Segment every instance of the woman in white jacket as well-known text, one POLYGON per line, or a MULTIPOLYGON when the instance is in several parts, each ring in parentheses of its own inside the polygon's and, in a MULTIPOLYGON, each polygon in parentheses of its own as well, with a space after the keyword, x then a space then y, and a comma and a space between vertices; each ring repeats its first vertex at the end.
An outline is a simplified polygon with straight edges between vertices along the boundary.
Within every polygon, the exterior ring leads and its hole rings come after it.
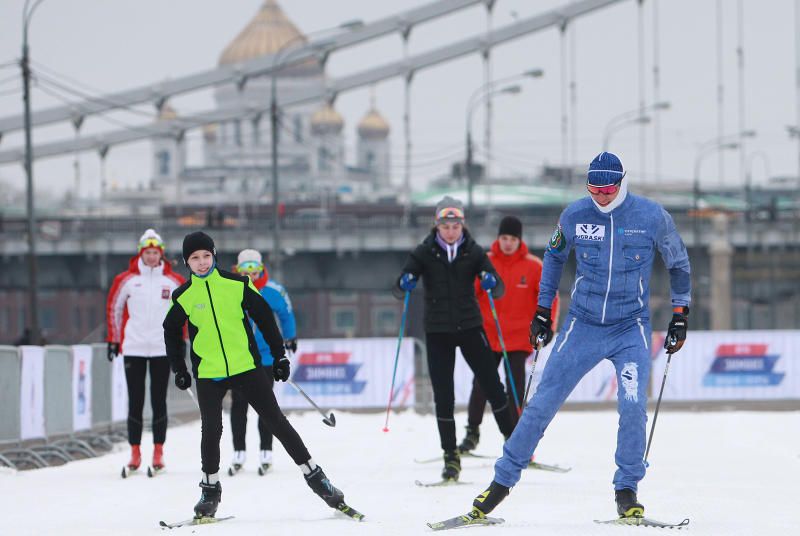
POLYGON ((131 258, 128 270, 116 276, 109 292, 107 303, 108 355, 109 362, 117 355, 123 355, 129 402, 127 425, 131 456, 127 470, 137 470, 141 464, 141 444, 145 383, 148 366, 150 370, 150 394, 153 417, 152 426, 154 447, 152 465, 154 470, 164 469, 163 446, 166 438, 167 422, 166 397, 170 368, 166 355, 162 324, 170 305, 171 292, 185 281, 183 277, 173 272, 170 263, 164 259, 164 245, 160 236, 152 229, 147 229, 138 242, 138 255, 131 258))

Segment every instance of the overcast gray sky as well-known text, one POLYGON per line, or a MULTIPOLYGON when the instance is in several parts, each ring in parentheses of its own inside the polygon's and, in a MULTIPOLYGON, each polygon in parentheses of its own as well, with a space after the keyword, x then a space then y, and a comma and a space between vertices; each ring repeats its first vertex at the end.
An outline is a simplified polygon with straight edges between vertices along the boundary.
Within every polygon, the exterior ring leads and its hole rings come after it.
MULTIPOLYGON (((35 13, 29 34, 33 62, 98 91, 116 91, 214 67, 220 53, 257 11, 262 0, 45 0, 35 13)), ((717 135, 715 0, 658 0, 660 20, 661 97, 673 105, 662 117, 662 173, 669 178, 691 180, 698 145, 717 135)), ((795 2, 788 0, 744 0, 745 109, 746 128, 758 130, 758 138, 748 141, 748 153, 764 153, 772 175, 797 175, 798 145, 787 137, 785 126, 796 122, 795 59, 795 2)), ((552 28, 494 49, 494 73, 497 78, 535 67, 544 68, 545 78, 527 82, 523 94, 496 101, 494 136, 496 171, 504 176, 531 172, 535 165, 561 162, 559 32, 552 28)), ((577 77, 577 163, 586 165, 601 148, 603 129, 613 116, 638 107, 637 1, 627 0, 573 22, 577 77)), ((412 89, 412 124, 414 147, 413 185, 418 188, 446 170, 463 146, 466 101, 473 90, 483 82, 482 62, 477 54, 418 73, 412 89)), ((301 30, 309 32, 357 17, 367 22, 425 3, 429 0, 283 0, 280 5, 301 30)), ((478 6, 419 27, 411 33, 410 52, 421 52, 486 30, 485 8, 478 6)), ((736 63, 737 1, 725 0, 723 33, 726 134, 737 132, 739 107, 736 63)), ((332 55, 327 73, 334 78, 402 57, 401 37, 393 36, 332 55)), ((120 186, 147 183, 151 168, 149 143, 139 143, 112 149, 108 157, 108 180, 120 186)), ((403 86, 399 79, 376 86, 377 106, 392 124, 393 177, 401 182, 403 86)), ((621 155, 632 181, 653 181, 653 135, 648 129, 646 157, 640 158, 638 130, 631 127, 615 135, 611 149, 621 155)), ((0 66, 20 57, 22 0, 0 1, 0 66)), ((47 159, 35 164, 37 191, 62 192, 74 185, 73 157, 47 159)), ((567 0, 497 0, 494 14, 495 28, 564 4, 567 0)), ((356 124, 369 105, 369 89, 341 94, 335 107, 346 117, 346 141, 352 162, 356 124)), ((0 67, 0 117, 21 112, 22 106, 17 67, 0 67)), ((645 0, 646 102, 652 102, 653 0, 645 0)), ((81 189, 84 194, 99 185, 99 158, 89 153, 81 155, 81 189)), ((211 92, 206 91, 174 99, 173 106, 183 113, 212 108, 211 92)), ((20 165, 0 165, 0 181, 22 190, 25 183, 20 165)), ((56 126, 35 130, 35 142, 74 136, 70 126, 56 126)), ((725 159, 726 181, 739 184, 739 156, 732 152, 725 159)), ((83 134, 120 128, 100 118, 91 118, 83 126, 83 134)), ((714 185, 718 180, 716 157, 703 162, 703 181, 714 185)), ((200 134, 189 135, 190 163, 200 164, 200 134)), ((34 110, 59 103, 54 98, 35 88, 34 110)), ((0 149, 18 147, 24 141, 19 133, 2 138, 0 149)), ((762 157, 754 157, 753 176, 757 182, 765 175, 762 157)), ((135 124, 142 118, 118 113, 113 118, 135 124)), ((482 116, 476 115, 475 130, 482 143, 482 116)))

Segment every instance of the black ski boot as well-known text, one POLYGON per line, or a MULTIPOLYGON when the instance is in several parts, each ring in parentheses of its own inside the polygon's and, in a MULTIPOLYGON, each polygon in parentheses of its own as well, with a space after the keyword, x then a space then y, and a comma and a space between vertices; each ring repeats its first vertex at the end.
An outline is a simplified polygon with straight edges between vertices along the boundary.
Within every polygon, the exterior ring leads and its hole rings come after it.
POLYGON ((344 493, 333 485, 323 471, 321 467, 317 465, 308 475, 304 475, 307 483, 314 493, 318 495, 329 506, 335 509, 344 502, 344 493))
POLYGON ((196 519, 207 518, 213 518, 221 501, 221 484, 217 481, 214 485, 201 481, 200 486, 202 491, 200 499, 194 508, 195 516, 196 519))
POLYGON ((442 471, 442 479, 446 481, 458 481, 461 469, 459 450, 454 450, 452 451, 444 451, 444 467, 442 471))
POLYGON ((473 504, 473 512, 477 511, 481 514, 477 517, 484 517, 495 509, 510 493, 510 488, 501 485, 493 480, 488 488, 474 499, 473 504))
POLYGON ((475 426, 476 427, 466 426, 466 436, 458 447, 458 449, 461 453, 465 453, 474 450, 477 446, 479 442, 480 434, 479 427, 475 426))
POLYGON ((636 492, 629 488, 625 488, 620 490, 615 490, 615 499, 618 513, 621 518, 640 517, 644 517, 644 506, 637 501, 636 492))

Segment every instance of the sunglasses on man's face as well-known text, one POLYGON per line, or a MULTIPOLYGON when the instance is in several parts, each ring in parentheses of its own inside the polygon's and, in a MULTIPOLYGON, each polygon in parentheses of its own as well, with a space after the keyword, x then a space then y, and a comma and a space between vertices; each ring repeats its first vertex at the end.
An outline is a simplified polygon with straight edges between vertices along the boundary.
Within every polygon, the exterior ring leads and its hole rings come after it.
POLYGON ((605 186, 600 187, 587 184, 587 189, 590 194, 596 195, 600 194, 605 195, 611 195, 615 193, 619 190, 622 181, 620 181, 611 185, 605 186))

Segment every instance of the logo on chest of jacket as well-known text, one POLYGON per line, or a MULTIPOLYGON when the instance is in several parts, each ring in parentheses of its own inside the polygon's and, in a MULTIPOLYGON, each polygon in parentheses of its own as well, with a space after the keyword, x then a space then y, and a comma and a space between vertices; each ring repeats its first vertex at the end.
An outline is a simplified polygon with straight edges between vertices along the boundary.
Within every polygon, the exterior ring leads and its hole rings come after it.
POLYGON ((527 277, 524 275, 522 275, 519 282, 517 286, 520 287, 527 287, 527 277))
POLYGON ((207 304, 203 303, 196 303, 194 306, 195 309, 197 309, 201 310, 205 308, 207 304))
POLYGON ((589 224, 576 224, 575 239, 591 241, 603 241, 605 236, 605 225, 589 224))
POLYGON ((162 286, 161 298, 167 300, 170 298, 171 292, 170 293, 170 288, 166 286, 162 286))

